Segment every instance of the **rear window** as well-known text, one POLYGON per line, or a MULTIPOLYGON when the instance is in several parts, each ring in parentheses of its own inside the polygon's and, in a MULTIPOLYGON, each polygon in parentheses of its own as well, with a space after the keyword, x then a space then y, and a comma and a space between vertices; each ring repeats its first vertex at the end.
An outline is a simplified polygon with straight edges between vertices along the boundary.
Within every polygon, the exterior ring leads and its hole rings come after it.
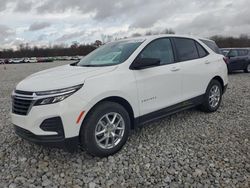
POLYGON ((219 49, 215 42, 214 41, 210 41, 202 39, 199 39, 205 44, 212 50, 216 53, 219 54, 221 54, 219 49))
POLYGON ((175 44, 178 55, 178 57, 180 61, 185 61, 199 58, 199 55, 196 46, 195 41, 191 39, 181 38, 175 38, 175 44))

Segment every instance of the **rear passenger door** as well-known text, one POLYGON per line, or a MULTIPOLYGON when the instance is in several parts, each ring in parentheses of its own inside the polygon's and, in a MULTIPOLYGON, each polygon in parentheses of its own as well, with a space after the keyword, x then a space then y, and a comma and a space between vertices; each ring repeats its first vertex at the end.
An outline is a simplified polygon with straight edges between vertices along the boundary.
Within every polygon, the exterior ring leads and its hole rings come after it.
POLYGON ((182 95, 183 101, 196 97, 197 97, 205 93, 207 86, 208 83, 211 78, 212 70, 212 63, 208 58, 208 52, 196 41, 192 39, 186 38, 175 38, 174 40, 176 52, 177 52, 178 60, 180 62, 182 79, 182 95))

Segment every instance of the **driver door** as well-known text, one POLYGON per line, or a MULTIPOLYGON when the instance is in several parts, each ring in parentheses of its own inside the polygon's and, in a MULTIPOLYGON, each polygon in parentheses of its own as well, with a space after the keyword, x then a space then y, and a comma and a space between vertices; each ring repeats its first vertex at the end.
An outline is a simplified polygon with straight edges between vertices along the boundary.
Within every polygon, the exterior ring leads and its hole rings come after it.
POLYGON ((162 38, 153 41, 144 48, 137 58, 147 58, 160 59, 160 65, 139 70, 133 70, 136 79, 138 94, 138 100, 140 108, 140 116, 145 115, 155 111, 160 110, 175 104, 181 102, 182 95, 181 90, 181 77, 180 70, 181 68, 179 63, 175 63, 175 59, 170 38, 162 38))

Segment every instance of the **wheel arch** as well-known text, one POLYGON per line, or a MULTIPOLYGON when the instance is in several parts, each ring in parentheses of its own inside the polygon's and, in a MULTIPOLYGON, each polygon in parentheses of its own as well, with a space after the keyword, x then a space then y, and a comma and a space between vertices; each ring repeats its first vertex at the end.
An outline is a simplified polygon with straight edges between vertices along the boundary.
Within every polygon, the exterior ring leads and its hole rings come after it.
POLYGON ((134 119, 135 121, 134 111, 130 103, 125 99, 121 97, 117 96, 111 96, 104 98, 100 100, 95 104, 91 107, 91 108, 87 113, 81 124, 81 126, 79 134, 80 134, 81 130, 83 127, 84 122, 85 122, 89 115, 92 110, 98 105, 102 102, 108 101, 109 102, 114 102, 119 104, 125 108, 125 109, 128 113, 130 118, 131 128, 132 129, 134 129, 135 128, 134 123, 135 125, 134 119))
POLYGON ((223 92, 224 94, 225 88, 225 87, 223 79, 219 76, 216 76, 212 78, 210 82, 213 80, 217 80, 221 85, 223 92))

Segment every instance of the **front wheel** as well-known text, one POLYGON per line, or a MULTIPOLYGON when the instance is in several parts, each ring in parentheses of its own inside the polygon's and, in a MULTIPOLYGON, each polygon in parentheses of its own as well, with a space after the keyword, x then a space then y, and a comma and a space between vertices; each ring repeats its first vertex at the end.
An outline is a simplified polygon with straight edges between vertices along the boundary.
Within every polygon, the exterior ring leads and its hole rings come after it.
POLYGON ((130 120, 128 112, 124 108, 124 107, 116 103, 112 102, 102 102, 89 112, 89 114, 83 124, 80 133, 80 139, 81 145, 85 148, 87 152, 94 156, 105 157, 113 154, 119 151, 123 146, 126 142, 129 134, 130 126, 130 120))
POLYGON ((201 109, 206 112, 214 112, 219 108, 222 98, 222 86, 220 82, 216 80, 212 80, 209 84, 206 91, 204 98, 203 104, 201 105, 201 109))
POLYGON ((250 63, 249 63, 244 71, 246 73, 250 73, 250 63))

